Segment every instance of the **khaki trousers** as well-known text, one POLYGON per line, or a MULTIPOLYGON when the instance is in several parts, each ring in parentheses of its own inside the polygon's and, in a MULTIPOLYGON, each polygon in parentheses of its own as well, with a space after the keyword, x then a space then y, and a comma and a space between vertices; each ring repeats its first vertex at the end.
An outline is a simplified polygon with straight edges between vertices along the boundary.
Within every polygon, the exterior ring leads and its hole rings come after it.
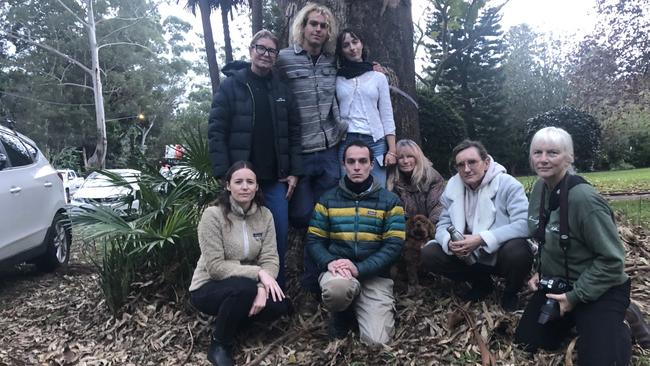
POLYGON ((333 275, 328 270, 319 276, 319 283, 322 293, 323 304, 329 311, 338 312, 346 310, 349 306, 353 304, 359 327, 361 341, 369 345, 386 344, 395 333, 395 312, 393 290, 393 282, 390 278, 373 277, 360 281, 355 278, 346 279, 338 275, 333 275))

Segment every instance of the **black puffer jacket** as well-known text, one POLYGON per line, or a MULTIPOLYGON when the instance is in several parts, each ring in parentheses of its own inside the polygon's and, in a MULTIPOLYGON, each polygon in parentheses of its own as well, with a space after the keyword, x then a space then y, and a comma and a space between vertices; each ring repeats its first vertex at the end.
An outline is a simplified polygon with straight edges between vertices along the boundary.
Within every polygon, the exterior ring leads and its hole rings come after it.
MULTIPOLYGON (((219 178, 223 177, 231 164, 237 161, 250 159, 253 127, 254 121, 254 107, 252 93, 247 81, 247 74, 250 64, 242 61, 236 61, 223 68, 222 72, 228 76, 220 85, 219 90, 214 97, 210 114, 208 130, 209 149, 214 175, 219 178)), ((270 89, 269 100, 271 107, 271 115, 274 131, 278 178, 282 178, 291 175, 298 176, 302 174, 301 161, 302 148, 301 143, 300 125, 293 95, 288 88, 277 76, 273 75, 270 82, 270 89)))

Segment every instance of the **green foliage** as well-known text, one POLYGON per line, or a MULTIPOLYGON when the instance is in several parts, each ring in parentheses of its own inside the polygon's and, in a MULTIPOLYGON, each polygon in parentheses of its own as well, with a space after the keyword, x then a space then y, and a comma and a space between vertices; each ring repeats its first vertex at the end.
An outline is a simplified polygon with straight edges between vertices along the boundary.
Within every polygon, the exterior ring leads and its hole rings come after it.
POLYGON ((463 120, 453 108, 448 101, 444 100, 440 94, 436 94, 424 89, 418 89, 419 117, 422 141, 421 147, 426 156, 432 161, 434 168, 447 177, 452 173, 449 161, 450 153, 454 146, 466 137, 466 133, 463 120))
POLYGON ((505 50, 504 40, 499 24, 501 17, 499 7, 487 7, 485 1, 467 2, 459 0, 432 0, 435 10, 427 26, 427 33, 435 36, 432 43, 426 46, 432 65, 425 69, 427 76, 423 83, 430 89, 441 93, 463 120, 468 138, 481 140, 498 161, 508 155, 507 132, 505 124, 503 89, 504 76, 502 67, 505 50))
MULTIPOLYGON (((1 24, 11 24, 12 28, 0 28, 0 39, 6 40, 6 45, 16 49, 2 60, 0 83, 0 106, 16 120, 18 129, 29 134, 43 150, 55 155, 66 147, 72 147, 80 151, 85 147, 88 157, 93 153, 96 140, 96 121, 91 78, 82 69, 59 55, 8 36, 9 32, 22 37, 29 37, 56 50, 85 65, 91 65, 86 28, 57 1, 31 1, 7 0, 8 6, 0 10, 1 24)), ((118 166, 131 158, 124 156, 144 150, 151 158, 162 154, 160 149, 143 149, 142 132, 144 127, 152 127, 143 145, 155 145, 161 132, 171 119, 179 97, 184 91, 183 79, 191 64, 178 56, 183 49, 183 33, 190 25, 172 17, 162 26, 154 0, 93 0, 99 45, 108 45, 99 50, 108 134, 108 167, 118 166), (147 117, 144 123, 133 117, 140 113, 147 117), (169 45, 164 36, 171 37, 169 45)), ((80 18, 85 19, 86 9, 80 6, 79 2, 66 0, 65 4, 80 18)))
POLYGON ((76 149, 72 147, 65 147, 58 152, 48 156, 48 160, 52 166, 58 169, 68 169, 77 170, 81 163, 81 159, 80 152, 76 149))
POLYGON ((515 174, 528 171, 527 146, 525 146, 525 135, 526 121, 534 116, 561 106, 565 104, 568 93, 568 84, 562 72, 565 59, 560 53, 565 47, 559 39, 548 41, 544 35, 535 32, 528 26, 523 24, 511 28, 506 35, 507 51, 503 67, 505 78, 503 89, 507 107, 505 111, 509 143, 508 156, 501 162, 508 167, 509 172, 515 174))
POLYGON ((526 145, 527 147, 535 132, 542 128, 551 126, 563 128, 572 136, 574 147, 575 160, 574 165, 580 171, 593 171, 600 150, 601 136, 601 127, 591 115, 576 109, 572 107, 564 106, 539 115, 527 121, 526 132, 526 145))
POLYGON ((646 97, 638 103, 631 103, 619 108, 617 112, 612 114, 602 122, 603 134, 603 150, 602 159, 600 165, 604 168, 614 169, 621 166, 644 167, 650 166, 650 118, 645 107, 650 100, 650 97, 646 97))
POLYGON ((102 261, 96 261, 102 280, 102 287, 109 306, 116 314, 120 310, 136 277, 139 281, 150 280, 172 293, 183 293, 189 285, 192 273, 200 252, 198 245, 196 228, 204 207, 214 198, 220 187, 211 174, 206 135, 196 131, 189 131, 182 142, 186 152, 181 170, 170 182, 159 175, 153 165, 143 172, 140 182, 140 213, 135 217, 128 218, 121 217, 111 209, 99 206, 74 215, 72 221, 82 240, 88 245, 100 247, 104 257, 102 261))

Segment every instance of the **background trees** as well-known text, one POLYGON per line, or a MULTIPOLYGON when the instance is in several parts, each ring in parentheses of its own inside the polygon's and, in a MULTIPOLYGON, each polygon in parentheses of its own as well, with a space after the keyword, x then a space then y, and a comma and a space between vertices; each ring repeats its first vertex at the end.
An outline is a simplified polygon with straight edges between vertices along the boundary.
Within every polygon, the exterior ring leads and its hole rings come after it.
POLYGON ((90 74, 81 65, 91 65, 92 52, 89 46, 89 35, 81 22, 85 18, 72 16, 71 12, 82 14, 90 9, 75 1, 58 2, 12 1, 2 12, 4 35, 14 34, 6 40, 9 51, 1 68, 7 79, 0 96, 3 109, 17 121, 20 130, 28 132, 45 151, 57 152, 66 147, 74 147, 80 153, 84 148, 89 158, 95 149, 99 125, 106 123, 108 146, 107 165, 112 166, 129 146, 140 152, 143 142, 143 132, 150 127, 148 137, 151 141, 173 114, 178 96, 183 92, 182 83, 190 64, 171 53, 173 47, 164 39, 166 35, 180 37, 188 25, 171 18, 163 29, 154 2, 147 0, 119 1, 94 1, 94 10, 96 39, 100 48, 96 64, 104 85, 100 94, 104 102, 98 102, 90 74), (104 107, 105 117, 93 112, 98 103, 104 107), (147 123, 145 130, 135 124, 147 123), (144 113, 144 121, 135 118, 144 113))
MULTIPOLYGON (((355 28, 366 38, 371 58, 392 70, 391 82, 418 101, 419 109, 402 96, 393 96, 399 137, 415 138, 442 173, 447 171, 447 157, 452 147, 464 137, 482 139, 492 154, 514 174, 527 174, 527 120, 565 105, 593 115, 603 137, 594 168, 605 169, 650 165, 650 121, 646 110, 650 100, 650 54, 648 0, 597 0, 598 26, 582 40, 572 43, 563 37, 540 33, 524 25, 501 30, 502 2, 494 0, 426 0, 430 10, 425 13, 426 24, 414 36, 411 15, 411 1, 318 0, 332 9, 343 26, 355 28), (416 88, 414 42, 427 51, 416 88)), ((164 143, 177 143, 179 132, 197 124, 205 129, 211 96, 219 85, 219 63, 237 57, 236 49, 246 43, 236 37, 233 45, 228 45, 231 24, 251 32, 262 26, 277 32, 286 43, 291 17, 307 0, 192 0, 177 2, 201 13, 206 57, 192 64, 183 58, 194 49, 187 40, 192 26, 173 16, 163 21, 157 9, 160 0, 94 0, 98 44, 115 44, 98 50, 105 110, 108 167, 160 159, 164 143), (217 28, 213 39, 209 15, 216 8, 227 22, 217 28), (209 74, 213 90, 195 87, 193 81, 209 74), (223 53, 215 51, 215 39, 223 39, 223 53), (250 27, 245 16, 250 13, 250 27)), ((90 74, 64 58, 34 45, 34 41, 50 46, 84 65, 91 64, 89 36, 79 20, 86 19, 87 0, 6 1, 0 7, 0 118, 11 117, 52 157, 80 157, 84 147, 89 156, 96 149, 97 121, 90 74), (10 32, 24 38, 9 38, 10 32)), ((243 32, 233 27, 233 35, 243 32)))

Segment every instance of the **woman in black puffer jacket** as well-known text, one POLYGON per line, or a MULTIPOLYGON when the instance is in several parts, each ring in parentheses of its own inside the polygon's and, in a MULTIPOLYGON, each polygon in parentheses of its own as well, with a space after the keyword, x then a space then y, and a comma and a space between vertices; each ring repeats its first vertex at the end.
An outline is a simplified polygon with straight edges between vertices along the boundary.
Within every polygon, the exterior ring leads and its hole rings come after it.
POLYGON ((272 70, 278 55, 278 39, 268 30, 262 30, 254 35, 249 47, 251 63, 236 61, 225 66, 223 72, 229 77, 223 81, 214 97, 210 114, 208 131, 209 149, 214 175, 220 179, 232 163, 240 160, 251 161, 257 169, 257 178, 265 200, 274 217, 280 263, 279 284, 285 288, 284 261, 287 245, 288 219, 288 203, 301 173, 301 141, 300 126, 293 96, 288 88, 272 70))

